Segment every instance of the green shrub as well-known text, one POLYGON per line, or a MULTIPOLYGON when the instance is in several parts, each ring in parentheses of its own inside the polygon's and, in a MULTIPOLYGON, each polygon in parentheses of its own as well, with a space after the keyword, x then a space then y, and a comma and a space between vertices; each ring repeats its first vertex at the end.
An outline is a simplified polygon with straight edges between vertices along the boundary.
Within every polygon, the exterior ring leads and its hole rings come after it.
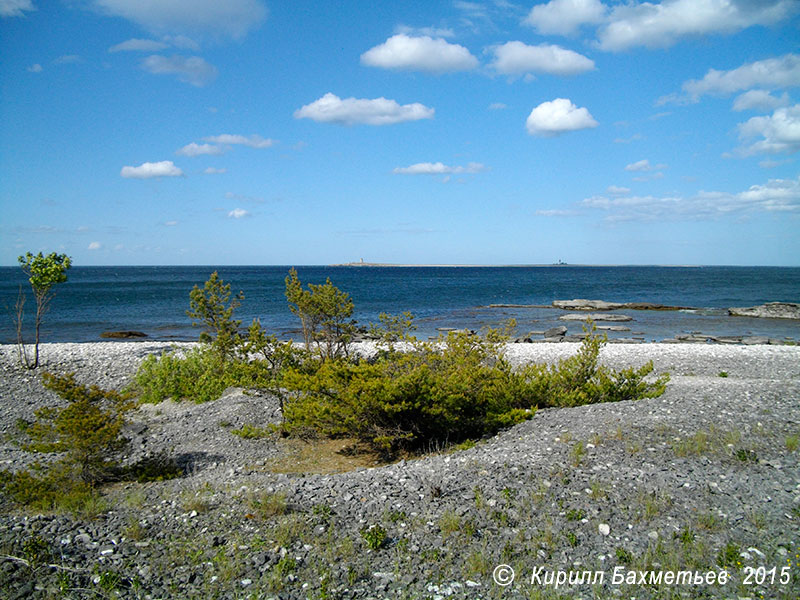
POLYGON ((308 289, 303 289, 302 284, 297 276, 296 270, 292 267, 285 281, 285 293, 291 312, 300 318, 306 350, 314 348, 320 356, 327 360, 348 356, 355 329, 355 322, 350 320, 354 305, 348 294, 333 286, 329 278, 323 285, 308 284, 308 289))
POLYGON ((215 400, 229 387, 240 387, 250 389, 276 389, 278 378, 282 369, 298 364, 297 351, 290 342, 282 343, 276 341, 274 345, 260 347, 261 356, 268 355, 271 359, 248 359, 244 349, 255 346, 242 346, 238 357, 234 360, 225 360, 211 347, 203 346, 189 350, 183 357, 172 353, 164 353, 160 356, 150 355, 140 364, 129 392, 138 396, 139 401, 145 403, 158 403, 169 398, 175 401, 190 400, 199 403, 215 400))
POLYGON ((373 361, 330 360, 319 363, 314 371, 290 369, 282 379, 283 385, 294 393, 285 401, 284 428, 289 434, 302 436, 315 435, 356 438, 388 456, 402 449, 417 449, 433 442, 455 442, 478 438, 527 419, 532 415, 509 363, 499 356, 497 344, 474 334, 450 333, 441 348, 438 344, 417 343, 413 352, 385 352, 373 361))
POLYGON ((649 382, 645 379, 654 369, 652 361, 639 368, 628 368, 617 371, 598 365, 599 351, 606 342, 606 335, 598 336, 592 326, 576 355, 560 360, 556 365, 529 365, 520 370, 520 375, 524 381, 525 394, 533 405, 541 407, 568 407, 596 403, 658 397, 664 392, 669 378, 668 374, 661 375, 654 382, 649 382))
POLYGON ((219 397, 228 385, 229 378, 226 372, 226 364, 219 354, 206 348, 197 348, 189 351, 182 357, 165 352, 159 357, 150 354, 141 364, 134 378, 134 386, 130 389, 138 394, 140 403, 158 403, 168 398, 178 401, 188 399, 198 403, 213 400, 219 397))
POLYGON ((200 336, 200 342, 210 343, 212 349, 224 360, 232 357, 239 342, 238 328, 242 321, 233 320, 233 313, 240 304, 244 296, 242 292, 231 298, 230 285, 225 283, 214 271, 201 289, 196 284, 190 292, 190 309, 187 314, 193 321, 193 325, 202 325, 206 330, 200 336))
POLYGON ((78 384, 73 375, 59 376, 43 373, 43 385, 69 402, 66 407, 46 407, 35 410, 35 421, 18 421, 18 428, 22 436, 22 448, 31 452, 61 454, 60 458, 48 464, 35 463, 29 470, 14 472, 0 471, 0 488, 14 503, 40 510, 62 509, 90 516, 104 509, 94 486, 120 475, 119 456, 128 443, 121 434, 126 412, 131 406, 125 395, 78 384))
POLYGON ((502 355, 502 345, 507 339, 506 333, 491 329, 485 336, 454 331, 437 343, 413 342, 409 351, 384 350, 371 360, 350 361, 342 359, 306 363, 302 369, 289 369, 282 379, 283 386, 290 391, 284 406, 284 432, 301 437, 319 436, 355 438, 388 457, 401 450, 414 450, 442 443, 458 443, 467 439, 477 439, 530 418, 537 407, 567 406, 659 396, 664 391, 668 376, 664 375, 650 384, 644 379, 653 369, 652 362, 638 369, 613 370, 597 365, 599 349, 606 340, 590 331, 577 354, 553 366, 531 365, 515 371, 502 355))

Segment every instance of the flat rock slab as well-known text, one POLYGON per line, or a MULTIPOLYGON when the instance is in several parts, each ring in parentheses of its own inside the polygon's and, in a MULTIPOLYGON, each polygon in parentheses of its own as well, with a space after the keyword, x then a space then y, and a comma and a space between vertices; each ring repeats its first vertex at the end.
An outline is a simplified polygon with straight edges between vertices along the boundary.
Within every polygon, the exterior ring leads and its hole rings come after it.
POLYGON ((559 317, 559 320, 570 321, 585 321, 590 320, 594 321, 623 322, 631 321, 634 319, 628 315, 618 314, 596 313, 586 313, 582 314, 578 313, 570 313, 559 317))
POLYGON ((575 299, 571 300, 556 300, 552 302, 553 307, 568 310, 580 310, 584 311, 597 310, 614 310, 622 307, 622 304, 618 303, 608 302, 600 300, 575 299))
POLYGON ((800 319, 800 304, 796 303, 774 302, 752 307, 730 308, 728 310, 729 315, 736 316, 763 318, 800 319))
POLYGON ((600 331, 606 331, 623 332, 630 331, 629 327, 622 325, 599 325, 595 328, 600 331))

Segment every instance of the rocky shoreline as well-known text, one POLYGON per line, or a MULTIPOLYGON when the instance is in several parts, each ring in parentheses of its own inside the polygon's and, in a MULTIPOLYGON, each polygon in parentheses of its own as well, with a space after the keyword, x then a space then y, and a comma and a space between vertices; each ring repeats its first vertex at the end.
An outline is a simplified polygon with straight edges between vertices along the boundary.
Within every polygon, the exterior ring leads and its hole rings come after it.
MULTIPOLYGON (((264 429, 281 418, 277 400, 268 394, 231 389, 215 402, 204 404, 166 402, 136 409, 127 432, 132 450, 130 458, 162 450, 180 459, 188 474, 163 483, 118 483, 104 491, 106 504, 93 518, 64 515, 31 515, 0 505, 0 598, 119 598, 486 598, 503 597, 580 598, 743 597, 796 598, 800 584, 800 348, 786 345, 611 344, 602 349, 601 361, 618 368, 654 361, 656 373, 669 372, 672 378, 662 398, 537 412, 533 419, 465 449, 444 451, 394 464, 336 474, 286 474, 274 466, 293 461, 292 449, 273 437, 244 438, 231 432, 246 425, 264 429), (726 566, 731 577, 725 585, 646 585, 613 582, 614 572, 720 572, 726 566), (535 573, 605 573, 602 584, 576 583, 556 587, 535 573), (759 566, 789 573, 789 579, 745 583, 748 571, 759 566), (499 564, 514 568, 516 579, 507 586, 494 582, 499 564)), ((75 373, 78 380, 108 388, 124 387, 145 356, 192 345, 143 342, 42 345, 44 370, 75 373)), ((22 468, 32 458, 7 440, 18 418, 30 418, 35 408, 62 402, 42 387, 36 375, 17 366, 14 346, 0 346, 1 468, 22 468)), ((514 364, 555 361, 575 353, 578 343, 509 344, 505 353, 514 364)))

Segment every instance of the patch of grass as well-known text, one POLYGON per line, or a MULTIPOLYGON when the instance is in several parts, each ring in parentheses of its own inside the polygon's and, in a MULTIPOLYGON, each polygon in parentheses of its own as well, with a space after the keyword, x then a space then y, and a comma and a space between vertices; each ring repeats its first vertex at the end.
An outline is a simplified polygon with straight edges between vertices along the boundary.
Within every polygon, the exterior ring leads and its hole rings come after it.
POLYGON ((448 536, 459 532, 461 528, 461 518, 452 510, 446 510, 440 517, 438 522, 439 528, 443 536, 448 536))
POLYGON ((639 506, 638 516, 640 520, 646 521, 650 520, 659 515, 671 506, 673 501, 670 495, 653 491, 648 493, 644 492, 640 492, 637 498, 637 503, 639 506))
POLYGON ((288 502, 285 492, 262 492, 251 496, 248 500, 248 506, 252 512, 258 517, 264 520, 277 516, 286 514, 288 510, 288 502))
POLYGON ((274 429, 268 427, 266 428, 260 427, 246 423, 239 429, 234 429, 230 430, 231 433, 245 439, 260 439, 269 437, 274 434, 274 429))
POLYGON ((361 535, 369 549, 374 551, 380 549, 387 543, 388 537, 387 531, 379 525, 374 524, 361 530, 361 535))
POLYGON ((728 372, 724 371, 720 371, 717 375, 721 378, 727 378, 728 376, 728 372))
POLYGON ((565 537, 569 545, 574 548, 578 546, 580 542, 576 533, 572 531, 565 532, 565 537))
POLYGON ((575 444, 574 444, 571 450, 571 457, 573 466, 577 467, 581 464, 582 460, 586 453, 585 444, 581 441, 579 441, 575 444))
POLYGON ((757 462, 758 458, 756 452, 742 448, 738 448, 734 453, 735 458, 741 462, 757 462))
POLYGON ((795 434, 793 435, 786 436, 785 441, 785 446, 788 452, 795 452, 800 446, 800 434, 795 434))
POLYGON ((585 510, 581 509, 571 509, 567 511, 565 516, 567 521, 579 521, 585 518, 586 514, 585 510))
POLYGON ((695 520, 696 526, 700 529, 713 532, 722 530, 725 526, 725 521, 720 517, 711 511, 699 514, 695 520))
POLYGON ((730 541, 722 548, 719 551, 716 558, 717 565, 724 568, 737 570, 741 564, 740 549, 739 545, 734 542, 730 541))
POLYGON ((633 556, 631 552, 626 549, 622 547, 617 547, 615 550, 615 554, 618 562, 625 565, 629 565, 634 561, 633 556))
POLYGON ((347 472, 365 467, 372 467, 384 464, 379 455, 357 445, 357 441, 352 439, 337 439, 318 438, 309 440, 293 439, 282 439, 277 441, 282 455, 267 462, 267 470, 274 473, 298 474, 303 473, 330 474, 347 472))

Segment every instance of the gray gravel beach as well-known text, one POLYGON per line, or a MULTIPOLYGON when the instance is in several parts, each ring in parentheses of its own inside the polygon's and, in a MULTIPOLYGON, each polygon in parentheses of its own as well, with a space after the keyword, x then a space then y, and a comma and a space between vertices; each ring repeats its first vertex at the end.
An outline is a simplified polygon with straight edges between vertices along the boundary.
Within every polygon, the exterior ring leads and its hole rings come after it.
MULTIPOLYGON (((0 598, 493 598, 498 597, 569 598, 798 598, 800 592, 800 347, 759 345, 614 344, 603 347, 600 361, 614 367, 639 366, 652 359, 656 374, 671 373, 665 395, 648 400, 538 411, 532 419, 466 449, 440 451, 421 458, 336 474, 273 473, 275 464, 284 464, 288 447, 276 438, 244 439, 230 432, 246 424, 261 428, 280 421, 279 401, 267 394, 229 388, 220 400, 205 404, 165 402, 134 409, 126 434, 131 440, 131 458, 162 451, 178 458, 188 471, 185 477, 164 482, 114 484, 105 491, 108 506, 92 519, 63 515, 30 515, 0 504, 0 598), (25 553, 27 541, 35 538, 45 544, 47 559, 35 564, 25 553), (386 532, 378 545, 369 532, 386 532)), ((116 389, 126 385, 142 359, 177 345, 144 341, 42 345, 43 370, 75 373, 79 381, 116 389)), ((19 368, 14 346, 0 346, 1 468, 17 470, 33 459, 8 440, 18 418, 32 418, 34 409, 63 402, 40 384, 37 374, 19 368)), ((506 352, 512 363, 552 362, 576 352, 579 343, 510 344, 506 352)))

